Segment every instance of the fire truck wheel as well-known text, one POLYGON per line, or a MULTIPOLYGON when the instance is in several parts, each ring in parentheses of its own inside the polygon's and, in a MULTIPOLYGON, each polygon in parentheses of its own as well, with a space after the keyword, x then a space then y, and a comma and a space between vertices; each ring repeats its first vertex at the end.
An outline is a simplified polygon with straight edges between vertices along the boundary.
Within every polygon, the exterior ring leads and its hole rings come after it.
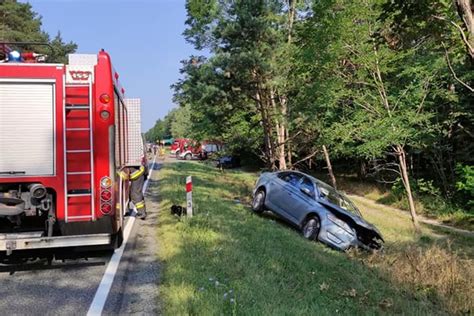
POLYGON ((187 160, 191 160, 192 156, 192 155, 188 153, 188 154, 185 155, 185 159, 187 160))
POLYGON ((123 240, 123 232, 121 228, 120 229, 117 233, 116 233, 112 235, 111 247, 112 245, 113 249, 115 249, 119 248, 122 244, 123 240))

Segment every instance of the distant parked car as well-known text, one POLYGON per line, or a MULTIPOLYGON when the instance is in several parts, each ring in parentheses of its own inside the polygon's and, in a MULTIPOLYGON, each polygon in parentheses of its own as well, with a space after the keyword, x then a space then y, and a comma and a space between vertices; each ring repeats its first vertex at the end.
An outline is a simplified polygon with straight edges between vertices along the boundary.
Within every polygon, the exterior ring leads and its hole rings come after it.
POLYGON ((377 228, 365 220, 355 205, 344 195, 329 185, 315 178, 303 173, 295 171, 280 171, 282 172, 263 173, 258 180, 253 193, 252 210, 257 213, 261 213, 266 209, 270 210, 296 226, 301 230, 304 237, 311 240, 318 240, 336 249, 345 250, 351 247, 359 247, 367 249, 381 249, 384 241, 381 234, 377 228))
POLYGON ((240 167, 240 158, 236 156, 228 155, 226 156, 224 156, 217 159, 217 164, 215 165, 219 168, 235 168, 240 167))

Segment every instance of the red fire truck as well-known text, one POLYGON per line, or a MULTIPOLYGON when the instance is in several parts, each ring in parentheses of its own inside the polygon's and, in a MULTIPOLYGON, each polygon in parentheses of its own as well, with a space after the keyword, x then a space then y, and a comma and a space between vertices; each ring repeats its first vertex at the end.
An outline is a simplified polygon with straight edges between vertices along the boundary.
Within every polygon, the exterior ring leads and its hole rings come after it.
POLYGON ((21 62, 21 53, 19 59, 0 64, 0 258, 25 250, 70 247, 115 248, 121 245, 122 237, 123 213, 128 204, 129 184, 116 174, 123 171, 127 172, 128 142, 127 108, 118 74, 112 65, 110 56, 103 50, 96 54, 70 54, 68 64, 56 64, 21 62))
POLYGON ((187 146, 183 146, 176 156, 179 159, 191 160, 194 159, 203 160, 207 159, 210 154, 216 153, 222 150, 222 143, 215 141, 205 141, 201 142, 195 141, 190 140, 187 144, 187 146))
POLYGON ((191 141, 190 139, 186 138, 176 138, 170 148, 170 153, 175 156, 178 157, 180 153, 181 152, 186 148, 191 141))

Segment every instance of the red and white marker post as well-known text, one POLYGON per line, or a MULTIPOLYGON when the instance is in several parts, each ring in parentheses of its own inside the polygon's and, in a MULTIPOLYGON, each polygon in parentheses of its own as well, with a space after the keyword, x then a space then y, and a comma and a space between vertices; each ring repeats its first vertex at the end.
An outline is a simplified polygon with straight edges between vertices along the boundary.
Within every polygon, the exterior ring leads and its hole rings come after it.
POLYGON ((189 175, 186 179, 186 194, 187 204, 186 213, 188 217, 192 217, 193 216, 193 212, 192 193, 192 177, 190 176, 189 175))

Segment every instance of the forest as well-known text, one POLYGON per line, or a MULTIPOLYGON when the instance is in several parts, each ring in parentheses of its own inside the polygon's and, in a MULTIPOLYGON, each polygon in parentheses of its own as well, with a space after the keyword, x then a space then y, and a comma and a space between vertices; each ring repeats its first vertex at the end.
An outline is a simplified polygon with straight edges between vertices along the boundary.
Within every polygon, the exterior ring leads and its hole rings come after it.
POLYGON ((148 132, 149 136, 168 120, 168 134, 205 139, 219 139, 226 143, 228 150, 261 162, 267 169, 328 169, 334 186, 338 174, 354 174, 361 181, 374 181, 390 189, 404 200, 417 227, 415 199, 426 197, 425 207, 432 212, 463 213, 463 221, 471 222, 474 209, 473 123, 474 61, 474 29, 473 6, 470 0, 312 0, 269 0, 253 1, 187 0, 186 40, 203 53, 182 62, 182 79, 174 84, 175 102, 181 106, 148 132), (173 123, 175 128, 172 134, 170 127, 173 123))

